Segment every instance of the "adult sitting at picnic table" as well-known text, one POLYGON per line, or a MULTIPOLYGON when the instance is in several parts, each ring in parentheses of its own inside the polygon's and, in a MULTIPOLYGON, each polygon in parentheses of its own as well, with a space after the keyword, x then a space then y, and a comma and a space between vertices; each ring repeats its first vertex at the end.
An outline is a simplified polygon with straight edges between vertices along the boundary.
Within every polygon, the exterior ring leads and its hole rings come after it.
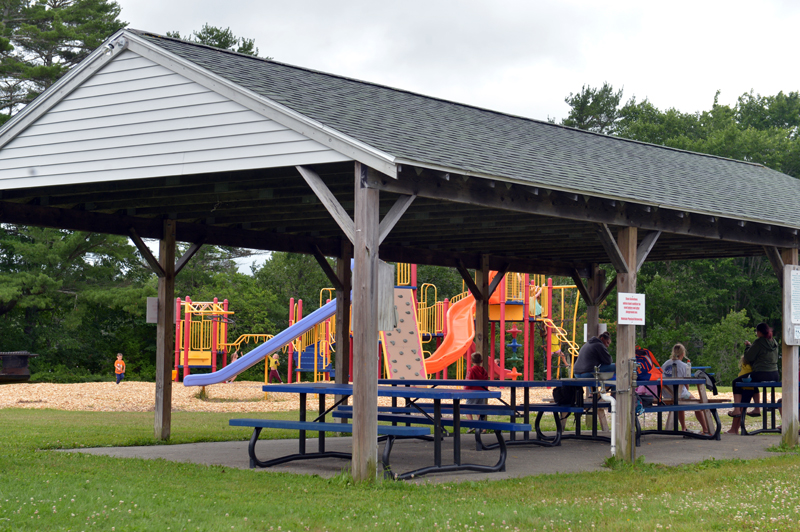
MULTIPOLYGON (((773 339, 772 329, 767 324, 762 322, 756 326, 757 339, 752 344, 748 341, 745 342, 746 349, 743 360, 751 365, 753 372, 738 377, 731 383, 736 392, 736 382, 753 382, 776 381, 781 380, 777 368, 779 347, 777 341, 773 339)), ((737 407, 729 414, 734 418, 728 434, 739 434, 743 410, 737 407)), ((755 393, 754 389, 741 389, 741 393, 734 393, 734 403, 749 403, 755 393)))
MULTIPOLYGON (((670 358, 661 367, 665 378, 691 378, 691 371, 689 366, 684 360, 690 363, 692 362, 686 358, 686 348, 681 343, 677 343, 673 348, 670 358)), ((695 411, 696 417, 702 428, 703 435, 711 436, 704 413, 699 411, 695 411)), ((687 385, 679 385, 679 397, 681 401, 690 400, 694 398, 689 391, 687 385)), ((662 390, 662 396, 666 399, 673 399, 673 391, 671 386, 664 386, 662 390)), ((684 411, 677 412, 679 422, 683 431, 687 431, 684 411)))
POLYGON ((608 372, 616 372, 616 367, 609 353, 608 348, 611 342, 610 334, 607 331, 602 333, 597 337, 590 338, 588 342, 582 346, 575 364, 573 373, 575 378, 590 378, 594 377, 594 368, 598 366, 601 373, 608 372))

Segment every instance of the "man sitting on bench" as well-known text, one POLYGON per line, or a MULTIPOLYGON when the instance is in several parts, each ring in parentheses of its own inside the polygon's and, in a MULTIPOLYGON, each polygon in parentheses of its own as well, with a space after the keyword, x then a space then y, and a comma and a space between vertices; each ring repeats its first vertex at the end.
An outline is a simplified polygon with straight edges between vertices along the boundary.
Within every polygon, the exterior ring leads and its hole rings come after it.
POLYGON ((579 378, 594 378, 594 367, 599 366, 600 373, 609 372, 616 373, 616 367, 608 351, 611 341, 610 333, 606 332, 601 333, 598 337, 591 337, 588 342, 581 347, 579 354, 574 367, 574 377, 579 378))

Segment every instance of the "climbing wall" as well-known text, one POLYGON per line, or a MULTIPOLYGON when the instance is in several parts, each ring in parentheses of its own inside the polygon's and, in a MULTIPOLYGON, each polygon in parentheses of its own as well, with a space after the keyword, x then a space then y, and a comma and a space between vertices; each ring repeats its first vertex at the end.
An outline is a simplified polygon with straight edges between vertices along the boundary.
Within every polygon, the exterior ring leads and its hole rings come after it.
POLYGON ((393 379, 426 379, 425 367, 418 324, 412 290, 407 288, 394 288, 394 303, 397 313, 397 325, 395 329, 388 331, 381 331, 381 339, 384 350, 387 377, 393 379))

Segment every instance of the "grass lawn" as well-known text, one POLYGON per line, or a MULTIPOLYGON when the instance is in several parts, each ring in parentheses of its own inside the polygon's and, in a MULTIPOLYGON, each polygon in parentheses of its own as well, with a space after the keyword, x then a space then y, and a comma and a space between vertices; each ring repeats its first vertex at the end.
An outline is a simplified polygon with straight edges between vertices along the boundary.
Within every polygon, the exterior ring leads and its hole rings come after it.
MULTIPOLYGON (((557 475, 510 480, 421 485, 390 481, 355 486, 344 475, 331 479, 197 465, 52 452, 56 448, 152 444, 152 414, 77 412, 4 408, 0 415, 0 530, 192 531, 197 530, 257 531, 352 530, 657 530, 800 530, 799 456, 781 452, 767 459, 755 461, 715 461, 675 468, 651 466, 626 467, 595 473, 557 475)), ((251 431, 227 426, 231 414, 173 413, 173 443, 248 439, 251 431)), ((297 412, 270 415, 296 419, 297 412)))

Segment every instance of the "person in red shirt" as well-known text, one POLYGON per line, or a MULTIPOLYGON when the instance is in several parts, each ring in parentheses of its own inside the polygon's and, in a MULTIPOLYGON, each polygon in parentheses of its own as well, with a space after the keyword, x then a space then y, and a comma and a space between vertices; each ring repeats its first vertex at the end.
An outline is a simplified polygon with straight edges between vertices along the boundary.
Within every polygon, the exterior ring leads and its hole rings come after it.
POLYGON ((123 379, 125 375, 125 362, 123 361, 123 357, 122 353, 117 353, 117 359, 114 365, 115 366, 116 384, 119 384, 123 379))
MULTIPOLYGON (((470 368, 467 373, 466 380, 489 380, 489 376, 485 369, 482 366, 482 355, 476 352, 472 354, 471 359, 473 365, 470 368)), ((476 398, 472 399, 466 399, 466 405, 483 405, 488 403, 487 398, 476 398)), ((465 386, 465 390, 485 390, 488 388, 481 386, 465 386)), ((468 420, 473 420, 472 413, 467 415, 468 420)), ((468 432, 476 432, 473 428, 468 432)), ((485 419, 485 416, 480 416, 481 419, 485 419)))

